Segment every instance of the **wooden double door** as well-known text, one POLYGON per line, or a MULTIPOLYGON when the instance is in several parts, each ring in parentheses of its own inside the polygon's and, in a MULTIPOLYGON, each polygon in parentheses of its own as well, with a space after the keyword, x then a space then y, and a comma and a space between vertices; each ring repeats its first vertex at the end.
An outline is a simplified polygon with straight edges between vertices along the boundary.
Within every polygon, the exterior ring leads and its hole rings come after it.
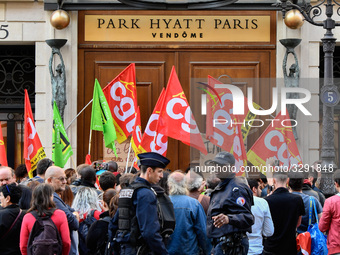
MULTIPOLYGON (((138 103, 140 107, 142 128, 143 132, 162 89, 166 87, 172 66, 175 66, 180 82, 192 108, 200 129, 204 132, 204 119, 200 114, 200 93, 194 93, 198 81, 207 81, 208 74, 216 78, 222 76, 221 82, 232 83, 240 87, 246 96, 247 87, 253 87, 253 100, 267 110, 271 105, 271 89, 273 85, 268 82, 262 82, 262 78, 275 77, 276 72, 275 57, 275 48, 259 49, 252 49, 181 49, 112 49, 79 49, 78 102, 78 112, 92 99, 94 79, 98 79, 102 87, 106 86, 112 79, 131 63, 136 63, 136 74, 138 103)), ((180 169, 185 170, 193 158, 193 152, 190 152, 190 147, 174 139, 169 139, 167 156, 171 161, 169 168, 173 170, 180 169)), ((78 117, 77 156, 78 164, 83 162, 88 149, 90 118, 91 120, 91 107, 89 107, 78 117)), ((94 132, 92 138, 91 160, 102 159, 104 154, 102 133, 94 132)), ((248 147, 257 139, 263 128, 254 131, 248 136, 247 143, 248 147)))

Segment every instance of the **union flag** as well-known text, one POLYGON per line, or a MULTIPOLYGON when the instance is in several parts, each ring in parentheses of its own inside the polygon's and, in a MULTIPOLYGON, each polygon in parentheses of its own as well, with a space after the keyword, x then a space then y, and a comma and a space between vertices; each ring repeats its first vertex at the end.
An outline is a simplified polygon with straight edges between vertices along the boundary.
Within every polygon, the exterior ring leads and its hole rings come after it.
POLYGON ((105 96, 111 112, 112 114, 114 125, 116 130, 117 140, 120 144, 121 143, 126 140, 133 130, 134 124, 135 126, 136 117, 135 113, 137 109, 137 97, 135 73, 135 65, 136 64, 132 63, 110 82, 103 90, 105 96))
POLYGON ((165 92, 163 103, 159 116, 159 120, 157 130, 157 132, 181 141, 186 144, 199 150, 206 155, 207 151, 204 145, 202 137, 187 100, 175 70, 175 67, 173 66, 165 92))
POLYGON ((36 170, 37 165, 40 160, 46 157, 45 153, 38 135, 34 122, 31 106, 26 88, 25 90, 25 105, 24 128, 24 153, 25 163, 28 173, 29 177, 32 178, 33 176, 33 171, 36 170))

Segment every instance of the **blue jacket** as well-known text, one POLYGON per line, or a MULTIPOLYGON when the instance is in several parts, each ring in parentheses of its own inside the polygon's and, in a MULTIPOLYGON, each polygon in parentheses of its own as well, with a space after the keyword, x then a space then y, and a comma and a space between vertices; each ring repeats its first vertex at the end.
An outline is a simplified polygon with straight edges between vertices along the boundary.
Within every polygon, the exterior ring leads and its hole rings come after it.
MULTIPOLYGON (((151 189, 145 188, 141 188, 134 192, 133 199, 133 206, 132 210, 136 213, 139 229, 144 241, 148 246, 151 251, 156 255, 167 255, 168 253, 166 249, 162 238, 160 234, 160 225, 157 210, 157 199, 155 193, 151 189)), ((109 236, 113 236, 118 229, 119 207, 116 213, 109 226, 109 236)), ((129 234, 123 235, 122 237, 118 231, 116 238, 117 243, 124 244, 129 244, 129 234)), ((138 177, 134 182, 146 184, 151 187, 151 184, 146 180, 142 178, 138 177)), ((135 254, 134 252, 129 254, 135 254)))
POLYGON ((251 233, 251 227, 254 223, 254 217, 251 212, 251 207, 253 204, 253 196, 249 187, 241 180, 233 174, 231 176, 220 183, 211 194, 211 198, 207 215, 207 234, 209 238, 218 238, 234 232, 247 232, 251 233), (216 216, 221 213, 226 214, 229 218, 229 224, 226 224, 219 228, 214 227, 213 223, 212 216, 216 216))
POLYGON ((74 210, 64 203, 64 201, 60 198, 58 194, 54 192, 53 196, 53 200, 55 203, 57 208, 65 212, 67 219, 69 227, 70 232, 71 244, 71 249, 69 254, 72 255, 78 255, 78 249, 77 244, 78 246, 78 241, 73 239, 76 237, 73 235, 72 231, 77 231, 79 227, 79 223, 75 215, 72 213, 74 210))
POLYGON ((211 246, 210 241, 207 237, 206 232, 206 216, 204 210, 202 206, 198 200, 185 195, 171 195, 170 198, 174 206, 176 222, 176 226, 173 234, 171 235, 167 245, 167 248, 170 255, 180 254, 181 255, 199 255, 200 253, 199 246, 202 250, 202 254, 210 254, 211 246))

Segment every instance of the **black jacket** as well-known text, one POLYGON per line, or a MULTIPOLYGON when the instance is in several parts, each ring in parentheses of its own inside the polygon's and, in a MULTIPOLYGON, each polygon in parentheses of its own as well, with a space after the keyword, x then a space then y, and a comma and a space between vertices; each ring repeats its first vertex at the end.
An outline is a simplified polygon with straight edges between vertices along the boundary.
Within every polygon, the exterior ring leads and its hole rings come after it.
POLYGON ((251 206, 254 205, 252 192, 247 185, 233 174, 231 177, 226 179, 219 184, 211 194, 210 202, 207 214, 207 234, 209 238, 218 238, 234 232, 251 232, 251 227, 254 223, 254 217, 251 212, 251 206), (213 223, 212 216, 216 216, 221 213, 226 214, 229 218, 229 224, 226 224, 219 228, 214 227, 213 223))
POLYGON ((103 254, 104 254, 108 238, 108 229, 109 221, 112 219, 109 217, 109 213, 110 212, 106 211, 101 214, 100 215, 100 220, 93 222, 88 232, 88 234, 86 240, 86 245, 89 250, 89 251, 88 255, 103 254), (104 219, 104 218, 108 219, 107 221, 102 219, 104 219))
POLYGON ((21 255, 19 246, 20 238, 20 233, 22 221, 25 214, 23 210, 17 221, 13 227, 8 233, 4 239, 3 237, 10 228, 13 223, 17 217, 20 211, 19 206, 14 204, 6 207, 0 210, 0 254, 3 255, 17 255, 15 254, 21 255))
POLYGON ((304 183, 302 188, 302 192, 307 195, 315 197, 320 202, 322 207, 323 207, 325 202, 325 198, 323 194, 322 193, 315 190, 311 187, 312 186, 306 183, 304 183))

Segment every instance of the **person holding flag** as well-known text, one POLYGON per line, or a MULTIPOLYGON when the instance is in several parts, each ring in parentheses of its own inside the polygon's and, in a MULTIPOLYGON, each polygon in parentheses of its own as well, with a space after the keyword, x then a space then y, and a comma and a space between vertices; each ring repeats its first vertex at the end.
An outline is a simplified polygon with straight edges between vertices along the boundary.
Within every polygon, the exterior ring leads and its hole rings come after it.
POLYGON ((52 147, 52 159, 54 163, 54 165, 58 166, 62 168, 64 167, 68 160, 73 154, 72 148, 71 146, 64 127, 63 122, 58 109, 56 102, 54 102, 53 105, 53 126, 52 147))

